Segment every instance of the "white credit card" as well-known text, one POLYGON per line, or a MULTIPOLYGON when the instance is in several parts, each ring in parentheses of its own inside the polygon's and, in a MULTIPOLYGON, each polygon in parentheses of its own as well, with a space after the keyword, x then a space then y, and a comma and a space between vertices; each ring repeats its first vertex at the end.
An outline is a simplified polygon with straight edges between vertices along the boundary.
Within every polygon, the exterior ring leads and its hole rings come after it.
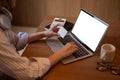
POLYGON ((68 31, 63 27, 61 26, 59 26, 59 30, 58 33, 60 36, 60 37, 64 38, 66 35, 68 31))

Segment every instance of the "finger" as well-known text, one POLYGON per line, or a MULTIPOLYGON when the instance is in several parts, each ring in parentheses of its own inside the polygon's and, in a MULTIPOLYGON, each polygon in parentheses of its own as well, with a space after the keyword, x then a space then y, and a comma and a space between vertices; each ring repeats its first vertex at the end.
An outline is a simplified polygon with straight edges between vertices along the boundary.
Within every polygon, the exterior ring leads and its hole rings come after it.
POLYGON ((58 32, 59 28, 54 28, 52 29, 54 32, 58 32))
POLYGON ((62 24, 57 24, 52 27, 51 28, 52 30, 57 29, 55 30, 59 30, 60 27, 64 27, 63 26, 62 24))
POLYGON ((70 44, 76 48, 78 48, 78 46, 74 43, 76 42, 70 42, 70 44))
POLYGON ((75 42, 67 42, 73 45, 76 45, 75 42))
POLYGON ((54 32, 53 35, 58 36, 59 36, 59 34, 54 32))

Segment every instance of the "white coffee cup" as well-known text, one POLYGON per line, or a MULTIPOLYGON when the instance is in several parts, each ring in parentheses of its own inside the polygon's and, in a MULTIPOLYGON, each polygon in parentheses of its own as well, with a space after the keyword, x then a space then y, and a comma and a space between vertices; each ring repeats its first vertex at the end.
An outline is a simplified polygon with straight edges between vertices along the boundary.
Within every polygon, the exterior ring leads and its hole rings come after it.
POLYGON ((104 44, 101 46, 100 59, 104 62, 112 62, 114 58, 115 52, 116 49, 114 45, 110 44, 104 44))

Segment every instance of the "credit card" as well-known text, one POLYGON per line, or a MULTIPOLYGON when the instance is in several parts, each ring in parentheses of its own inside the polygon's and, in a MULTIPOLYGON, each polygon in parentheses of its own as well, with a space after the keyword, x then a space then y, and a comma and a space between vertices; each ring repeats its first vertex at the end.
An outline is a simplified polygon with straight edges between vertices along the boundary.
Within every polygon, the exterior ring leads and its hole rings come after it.
POLYGON ((64 38, 66 35, 68 31, 63 27, 61 26, 59 26, 59 30, 58 33, 60 36, 60 37, 64 38))

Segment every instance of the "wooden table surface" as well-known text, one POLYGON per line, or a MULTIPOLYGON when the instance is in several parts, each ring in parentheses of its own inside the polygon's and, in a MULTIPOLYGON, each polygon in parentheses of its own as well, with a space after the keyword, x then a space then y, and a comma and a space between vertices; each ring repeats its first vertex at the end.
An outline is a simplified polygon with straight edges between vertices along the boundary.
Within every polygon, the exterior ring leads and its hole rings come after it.
MULTIPOLYGON (((97 51, 95 55, 91 57, 74 62, 66 65, 64 65, 60 62, 58 63, 49 70, 42 78, 42 80, 120 80, 120 77, 116 75, 114 75, 109 71, 102 72, 97 70, 96 69, 96 63, 100 61, 99 57, 100 51, 100 46, 105 43, 110 43, 114 45, 117 49, 115 55, 114 61, 110 64, 119 67, 120 67, 120 37, 120 21, 115 20, 115 21, 110 20, 106 22, 110 24, 110 27, 104 37, 100 45, 99 46, 97 51)), ((33 42, 28 45, 22 56, 31 57, 47 57, 52 54, 52 52, 48 46, 47 47, 46 41, 42 40, 38 40, 38 41, 33 42)), ((42 31, 44 30, 43 27, 51 23, 54 18, 55 17, 53 17, 48 16, 44 18, 37 31, 42 31)), ((74 23, 75 22, 75 18, 65 18, 69 21, 74 23)))

